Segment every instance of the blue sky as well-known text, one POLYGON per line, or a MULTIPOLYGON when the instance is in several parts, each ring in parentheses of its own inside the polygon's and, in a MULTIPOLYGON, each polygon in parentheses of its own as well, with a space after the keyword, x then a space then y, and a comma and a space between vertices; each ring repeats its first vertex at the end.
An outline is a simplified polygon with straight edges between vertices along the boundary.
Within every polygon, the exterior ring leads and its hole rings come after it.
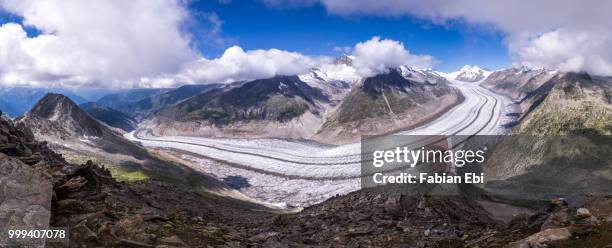
POLYGON ((194 36, 198 48, 206 57, 217 57, 229 46, 238 45, 246 50, 275 48, 315 55, 337 55, 336 47, 351 47, 374 36, 401 41, 414 54, 428 54, 434 56, 440 63, 436 69, 443 71, 454 71, 467 63, 495 69, 511 66, 511 62, 503 40, 503 34, 486 27, 465 24, 460 22, 450 23, 443 26, 410 17, 344 17, 328 14, 324 8, 318 4, 296 7, 271 7, 254 0, 235 1, 225 4, 215 1, 192 1, 188 7, 195 20, 190 27, 190 31, 194 36), (222 21, 221 32, 217 34, 216 41, 211 40, 209 31, 212 27, 207 17, 214 14, 222 21))
POLYGON ((607 10, 612 9, 612 0, 593 0, 593 4, 585 5, 572 0, 540 0, 528 5, 517 4, 512 0, 481 1, 465 0, 442 1, 368 0, 108 0, 101 1, 63 0, 0 0, 0 59, 0 85, 50 87, 172 87, 185 84, 218 83, 304 73, 314 67, 323 66, 330 62, 330 57, 339 55, 338 47, 354 47, 356 73, 363 77, 387 68, 402 65, 428 67, 447 72, 454 71, 467 64, 497 69, 518 65, 567 71, 584 72, 606 76, 612 75, 612 21, 607 10))

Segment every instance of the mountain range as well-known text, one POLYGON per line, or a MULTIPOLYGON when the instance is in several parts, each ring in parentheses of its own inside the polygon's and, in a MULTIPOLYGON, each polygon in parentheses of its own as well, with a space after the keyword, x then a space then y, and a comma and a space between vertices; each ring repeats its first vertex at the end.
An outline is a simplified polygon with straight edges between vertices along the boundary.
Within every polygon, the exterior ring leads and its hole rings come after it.
MULTIPOLYGON (((121 173, 127 173, 134 171, 151 178, 162 178, 167 181, 194 186, 200 185, 205 187, 222 188, 226 186, 214 179, 174 162, 162 159, 151 153, 147 149, 124 138, 119 128, 114 128, 93 117, 82 109, 75 103, 67 97, 59 94, 50 93, 45 96, 29 111, 21 117, 14 120, 17 125, 27 127, 35 139, 47 142, 51 148, 62 154, 65 159, 74 163, 83 163, 89 160, 93 160, 106 165, 121 173)), ((85 107, 92 107, 88 103, 85 107)))
POLYGON ((445 74, 445 78, 446 77, 451 80, 455 80, 465 82, 471 82, 473 83, 482 81, 489 76, 492 72, 487 69, 483 69, 477 66, 466 65, 458 71, 445 74))
POLYGON ((483 86, 511 97, 516 100, 523 112, 519 117, 519 125, 515 128, 515 132, 520 133, 557 135, 565 135, 574 132, 590 132, 605 135, 612 135, 612 78, 594 76, 584 73, 564 73, 542 69, 523 68, 510 69, 494 72, 483 82, 483 86))
MULTIPOLYGON (((609 160, 609 139, 589 139, 590 135, 612 135, 612 79, 580 73, 568 73, 523 67, 490 72, 472 67, 450 74, 402 66, 371 77, 359 78, 347 71, 327 71, 320 67, 303 75, 283 76, 224 85, 186 86, 174 89, 136 90, 110 95, 100 101, 78 104, 64 95, 51 93, 44 96, 27 112, 13 121, 0 117, 0 168, 19 168, 20 174, 10 174, 14 184, 29 182, 26 178, 39 178, 36 185, 53 189, 50 224, 71 227, 71 244, 128 247, 154 245, 196 246, 201 242, 221 245, 238 242, 258 246, 298 246, 308 244, 333 244, 337 246, 356 246, 370 242, 389 245, 401 243, 417 246, 464 246, 497 247, 507 245, 525 247, 553 244, 565 247, 575 240, 568 237, 580 235, 582 244, 602 242, 595 233, 609 234, 611 229, 601 223, 610 213, 611 199, 594 195, 570 196, 552 201, 526 201, 495 195, 518 189, 541 190, 533 186, 545 179, 560 189, 574 189, 588 185, 605 190, 610 185, 609 166, 573 166, 584 161, 581 156, 551 156, 549 146, 568 151, 576 148, 569 142, 556 143, 545 138, 560 135, 586 135, 586 146, 594 159, 609 160), (217 179, 184 166, 181 160, 171 160, 124 138, 122 134, 136 128, 146 128, 164 135, 182 133, 227 137, 278 137, 307 138, 329 143, 343 143, 361 135, 385 133, 409 128, 447 111, 463 99, 452 83, 481 85, 493 91, 510 96, 521 110, 516 117, 513 133, 545 135, 541 142, 517 147, 515 143, 500 143, 484 170, 491 179, 484 188, 460 187, 453 191, 454 196, 418 195, 392 195, 366 189, 335 197, 295 213, 278 214, 277 209, 252 199, 217 179), (134 173, 149 180, 129 183, 134 173), (36 173, 53 173, 54 182, 45 182, 50 178, 36 173), (101 167, 88 160, 94 160, 106 165, 101 167)), ((342 66, 351 62, 345 58, 338 63, 342 66)), ((0 170, 2 176, 14 170, 0 170)))
POLYGON ((352 88, 344 99, 332 110, 315 136, 318 140, 328 143, 356 142, 363 135, 376 135, 410 128, 431 119, 462 101, 462 95, 450 86, 445 78, 432 71, 422 70, 406 67, 395 68, 386 73, 363 79, 352 88))
MULTIPOLYGON (((60 92, 82 107, 87 113, 111 127, 130 132, 139 124, 159 134, 182 134, 221 137, 273 137, 317 140, 326 143, 343 143, 355 141, 355 137, 362 135, 374 135, 413 127, 444 112, 462 100, 460 94, 448 86, 448 82, 480 83, 485 87, 518 100, 523 110, 523 118, 542 102, 549 91, 559 87, 554 88, 566 73, 542 69, 523 67, 492 71, 475 66, 466 65, 457 72, 445 73, 402 66, 371 77, 362 78, 352 69, 350 56, 341 56, 335 61, 336 68, 315 68, 304 74, 292 76, 278 76, 271 78, 229 84, 187 85, 172 89, 135 89, 107 95, 92 103, 68 90, 11 87, 0 89, 0 110, 12 117, 17 117, 29 109, 48 92, 60 92)), ((587 81, 600 82, 596 85, 605 85, 607 78, 592 77, 587 81)), ((598 94, 607 94, 607 89, 597 89, 598 94)))
POLYGON ((302 139, 311 139, 327 143, 344 143, 356 141, 360 135, 372 135, 410 128, 436 116, 462 101, 461 94, 448 85, 448 81, 443 74, 427 69, 420 69, 404 66, 391 69, 384 73, 370 77, 360 78, 350 66, 351 59, 346 56, 338 59, 336 64, 340 68, 316 68, 305 74, 294 76, 277 76, 273 78, 234 83, 223 87, 218 87, 191 97, 179 103, 151 112, 141 121, 141 127, 150 129, 157 134, 177 134, 222 137, 264 137, 302 139))
MULTIPOLYGON (((145 247, 149 245, 197 246, 202 243, 223 245, 240 243, 265 246, 298 246, 308 244, 333 244, 337 246, 356 246, 373 242, 384 245, 405 244, 436 247, 452 244, 459 247, 477 244, 481 247, 558 245, 563 248, 573 244, 605 244, 610 230, 604 220, 610 213, 611 199, 595 195, 573 196, 547 201, 515 201, 486 193, 475 188, 463 187, 454 196, 418 195, 392 195, 366 189, 335 197, 295 213, 282 213, 239 197, 239 192, 231 195, 192 190, 197 187, 224 193, 232 190, 220 182, 172 162, 161 160, 143 148, 124 139, 117 130, 111 128, 82 109, 103 108, 105 113, 114 113, 107 107, 90 103, 79 106, 66 96, 49 93, 13 125, 10 120, 0 118, 0 168, 19 168, 20 174, 11 174, 12 186, 31 182, 26 178, 38 178, 37 187, 51 187, 53 198, 49 200, 50 225, 71 227, 71 245, 93 246, 145 247), (151 180, 134 183, 114 181, 114 174, 90 161, 79 166, 63 159, 76 160, 71 154, 79 152, 84 158, 101 160, 111 167, 118 165, 135 170, 146 171, 151 180), (61 156, 48 149, 46 144, 35 140, 44 140, 56 151, 63 152, 61 156), (44 181, 50 179, 40 173, 54 174, 55 183, 44 181)), ((335 110, 358 102, 350 99, 356 93, 382 106, 359 121, 378 114, 390 118, 404 106, 389 98, 402 102, 403 97, 430 91, 432 99, 445 94, 432 92, 447 90, 449 79, 406 68, 400 68, 351 84, 347 89, 340 83, 338 89, 347 95, 335 101, 324 92, 309 85, 298 77, 282 76, 258 82, 244 82, 210 90, 170 106, 174 110, 185 110, 173 118, 188 117, 193 111, 215 109, 226 111, 212 119, 224 124, 246 119, 282 123, 300 114, 315 114, 328 104, 335 110), (295 101, 303 112, 278 110, 269 100, 276 97, 295 101), (258 92, 267 97, 249 97, 246 92, 258 92), (191 100, 201 109, 189 109, 191 100)), ((481 83, 488 88, 520 97, 515 98, 522 110, 514 131, 529 134, 591 133, 610 134, 610 79, 575 73, 564 73, 523 68, 496 71, 481 83), (508 80, 524 82, 509 86, 508 80)), ((551 168, 549 163, 534 163, 527 167, 486 167, 491 176, 507 179, 500 189, 517 188, 533 182, 529 175, 563 175, 564 184, 585 182, 584 175, 607 176, 601 168, 551 168)), ((528 149, 529 153, 509 158, 506 150, 499 151, 506 163, 545 158, 539 150, 528 149)), ((156 115, 170 114, 163 108, 152 112, 156 115)), ((2 169, 0 176, 12 171, 2 169)), ((605 150, 590 150, 598 154, 605 150)), ((203 119, 200 114, 192 118, 203 119)))

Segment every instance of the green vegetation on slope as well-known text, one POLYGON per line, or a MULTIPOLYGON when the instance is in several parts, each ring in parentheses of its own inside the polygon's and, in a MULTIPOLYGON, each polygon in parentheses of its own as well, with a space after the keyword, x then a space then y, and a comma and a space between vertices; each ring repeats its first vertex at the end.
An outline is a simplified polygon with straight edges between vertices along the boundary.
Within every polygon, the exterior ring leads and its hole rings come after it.
POLYGON ((562 135, 572 133, 578 131, 591 132, 608 135, 612 134, 612 113, 607 109, 590 102, 583 102, 575 106, 542 106, 549 111, 543 110, 534 112, 530 118, 528 124, 520 128, 520 132, 525 133, 556 135, 562 135))
POLYGON ((143 172, 139 170, 130 170, 123 168, 119 166, 112 166, 107 169, 111 172, 112 177, 117 181, 122 182, 141 181, 150 179, 150 177, 143 172))
POLYGON ((554 86, 544 95, 541 102, 537 103, 530 107, 530 111, 524 115, 519 126, 514 130, 518 133, 538 134, 549 135, 562 135, 576 133, 587 133, 608 135, 612 135, 612 106, 610 103, 610 82, 605 79, 592 78, 588 75, 574 74, 570 74, 553 79, 554 86))

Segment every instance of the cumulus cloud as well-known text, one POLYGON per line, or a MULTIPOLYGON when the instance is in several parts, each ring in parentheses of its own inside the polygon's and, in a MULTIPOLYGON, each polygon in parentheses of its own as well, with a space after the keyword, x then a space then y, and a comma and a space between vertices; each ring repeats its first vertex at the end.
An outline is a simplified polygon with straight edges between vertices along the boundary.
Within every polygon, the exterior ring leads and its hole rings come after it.
POLYGON ((220 58, 212 59, 202 58, 186 65, 179 73, 166 75, 153 78, 144 78, 141 84, 151 87, 159 87, 176 86, 177 84, 214 83, 227 83, 237 81, 266 78, 278 75, 287 75, 298 74, 306 72, 312 68, 326 64, 331 63, 334 59, 324 56, 307 56, 299 53, 280 50, 276 49, 262 50, 255 50, 245 51, 236 45, 227 49, 220 58))
POLYGON ((403 43, 388 39, 381 40, 380 37, 374 37, 367 41, 359 43, 353 48, 353 65, 357 71, 362 76, 369 76, 384 72, 390 68, 398 67, 402 65, 406 65, 425 68, 432 68, 437 62, 433 57, 426 55, 416 55, 412 54, 404 47, 403 43))
POLYGON ((118 83, 125 80, 155 73, 176 71, 185 63, 194 59, 197 54, 190 47, 190 42, 182 33, 180 27, 187 13, 179 0, 110 0, 106 1, 88 0, 51 0, 47 1, 25 0, 1 0, 0 5, 4 10, 23 17, 23 25, 34 27, 42 33, 34 37, 28 37, 21 24, 9 23, 0 27, 0 69, 4 72, 1 77, 3 84, 18 84, 41 85, 50 83, 63 84, 75 84, 118 83))
MULTIPOLYGON (((184 0, 108 0, 104 1, 92 0, 0 0, 0 8, 23 18, 22 23, 7 23, 0 26, 0 86, 12 85, 46 87, 77 86, 128 87, 165 87, 199 83, 221 83, 303 73, 314 67, 328 66, 334 59, 326 56, 310 56, 299 53, 275 49, 246 51, 237 46, 229 47, 219 58, 206 58, 194 48, 196 38, 201 40, 222 38, 223 19, 214 13, 203 13, 200 17, 210 25, 204 34, 188 33, 189 29, 183 26, 195 17, 186 8, 184 0), (30 37, 26 28, 34 28, 41 33, 30 37), (206 35, 210 37, 195 37, 195 35, 206 35)), ((343 51, 352 53, 355 58, 354 68, 361 75, 369 75, 404 64, 429 68, 435 62, 432 57, 412 54, 399 42, 375 37, 352 47, 343 47, 343 51)))
POLYGON ((586 71, 601 75, 612 75, 612 38, 610 34, 606 32, 588 32, 577 30, 558 29, 529 40, 525 44, 514 46, 511 48, 522 64, 534 67, 556 68, 562 71, 586 71))
POLYGON ((291 52, 275 49, 245 51, 237 46, 230 47, 219 58, 213 59, 202 58, 186 65, 179 73, 142 79, 140 84, 149 87, 170 87, 182 84, 225 83, 271 77, 277 75, 292 75, 306 73, 311 69, 317 67, 333 71, 347 70, 355 73, 360 76, 365 77, 385 72, 390 68, 394 68, 404 65, 426 68, 432 68, 437 62, 433 57, 426 55, 415 55, 410 53, 401 42, 374 37, 367 41, 359 43, 347 50, 352 51, 353 65, 348 68, 344 65, 333 65, 335 58, 327 56, 310 56, 295 52, 291 52))
MULTIPOLYGON (((612 20, 608 11, 612 8, 612 1, 604 0, 593 0, 586 2, 571 0, 538 0, 526 2, 518 2, 514 0, 483 1, 479 0, 431 0, 427 1, 413 0, 319 0, 329 13, 345 16, 362 15, 385 16, 399 16, 408 15, 430 20, 435 23, 444 25, 448 20, 458 20, 463 22, 490 25, 507 34, 506 41, 512 56, 520 64, 549 66, 568 71, 584 71, 604 75, 612 75, 612 55, 609 51, 612 46, 612 20)), ((285 1, 292 5, 296 5, 296 0, 274 0, 274 4, 278 5, 285 1)), ((307 0, 303 3, 311 3, 311 0, 307 0)))

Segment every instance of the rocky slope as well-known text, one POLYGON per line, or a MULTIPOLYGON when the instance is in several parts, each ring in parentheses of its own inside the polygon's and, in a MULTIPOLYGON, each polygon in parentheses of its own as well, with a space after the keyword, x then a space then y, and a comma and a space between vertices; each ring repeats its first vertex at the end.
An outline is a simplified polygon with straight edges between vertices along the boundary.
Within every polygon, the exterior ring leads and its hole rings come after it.
POLYGON ((119 133, 112 130, 107 126, 98 121, 81 109, 73 102, 65 96, 57 94, 49 94, 38 102, 34 108, 16 121, 20 125, 28 126, 36 139, 48 142, 51 148, 60 153, 68 160, 75 163, 83 163, 88 160, 93 160, 105 163, 118 174, 124 174, 137 173, 145 178, 157 178, 184 184, 192 184, 198 182, 192 186, 205 185, 220 187, 220 183, 205 175, 195 172, 188 168, 160 158, 150 153, 144 148, 127 140, 119 133))
POLYGON ((20 122, 30 127, 38 138, 47 137, 56 137, 61 140, 77 139, 83 137, 102 137, 105 133, 103 126, 96 120, 92 118, 85 112, 78 107, 75 103, 65 96, 60 94, 47 94, 28 112, 20 119, 20 122))
MULTIPOLYGON (((246 228, 252 227, 248 220, 270 219, 271 213, 264 212, 267 208, 247 202, 203 192, 155 180, 130 183, 119 183, 114 180, 108 170, 90 161, 81 165, 68 163, 58 154, 49 149, 46 143, 36 141, 33 135, 24 124, 16 126, 9 120, 0 118, 0 189, 2 196, 0 203, 0 224, 4 227, 34 228, 59 227, 68 227, 70 231, 70 247, 150 247, 154 245, 178 247, 197 246, 204 244, 215 246, 235 242, 245 242, 246 238, 223 223, 235 223, 246 228)), ((28 245, 41 245, 40 241, 35 242, 27 240, 17 244, 7 240, 0 240, 1 246, 14 245, 21 247, 28 245)), ((46 247, 67 247, 66 243, 47 242, 46 247)))
POLYGON ((523 111, 519 121, 520 125, 516 127, 515 132, 522 133, 555 135, 589 129, 602 134, 612 134, 612 128, 611 124, 612 120, 612 79, 603 77, 592 76, 584 73, 563 73, 541 69, 532 69, 523 67, 509 69, 495 72, 486 79, 482 85, 492 90, 512 97, 519 103, 523 111))
POLYGON ((89 115, 111 127, 117 128, 126 132, 130 132, 136 129, 137 125, 137 121, 134 119, 120 112, 109 107, 103 106, 93 102, 90 102, 79 105, 79 107, 89 114, 89 115))
POLYGON ((522 105, 525 111, 521 119, 521 123, 516 127, 516 131, 522 133, 557 135, 569 134, 577 132, 581 133, 590 132, 603 135, 612 135, 612 79, 592 76, 586 74, 566 73, 557 75, 537 89, 531 92, 522 101, 522 105))
MULTIPOLYGON (((518 76, 514 73, 508 74, 510 79, 501 79, 504 90, 523 97, 518 100, 523 110, 513 130, 515 136, 509 137, 497 147, 500 152, 489 160, 489 166, 485 166, 485 172, 490 180, 505 180, 505 182, 495 182, 494 188, 503 191, 510 188, 520 188, 523 195, 566 195, 572 193, 589 193, 612 194, 612 178, 609 173, 612 169, 612 150, 610 136, 612 132, 612 80, 581 73, 556 73, 552 76, 545 76, 549 79, 542 82, 542 72, 535 73, 522 71, 526 74, 517 78, 524 79, 513 86, 509 80, 518 76), (527 75, 532 75, 529 80, 527 75)), ((490 85, 495 89, 495 84, 490 85)))
MULTIPOLYGON (((567 73, 522 67, 495 72, 486 79, 483 85, 495 91, 513 97, 523 110, 513 130, 514 136, 504 138, 495 150, 484 169, 488 181, 486 185, 487 190, 499 194, 527 199, 545 199, 556 196, 566 196, 577 197, 581 204, 588 204, 581 195, 592 195, 607 196, 612 195, 612 178, 609 173, 612 169, 612 149, 610 135, 612 131, 612 79, 580 73, 567 73)), ((586 236, 574 228, 552 228, 546 224, 541 227, 542 233, 531 236, 523 241, 545 240, 541 235, 556 235, 563 238, 554 247, 604 246, 610 244, 612 240, 594 236, 588 237, 586 242, 577 238, 586 236), (569 240, 570 235, 576 240, 569 240)), ((561 213, 554 214, 553 223, 564 223, 579 226, 584 222, 594 221, 587 211, 574 209, 570 211, 566 210, 561 213), (587 212, 584 216, 576 212, 587 212), (571 217, 571 213, 576 213, 576 217, 571 217)), ((610 225, 606 224, 598 231, 609 232, 610 225)))
POLYGON ((202 94, 161 113, 162 116, 168 116, 181 121, 198 120, 204 120, 214 124, 222 125, 239 122, 257 121, 262 120, 284 122, 300 116, 306 112, 317 113, 317 104, 327 100, 323 94, 300 80, 294 76, 279 76, 268 79, 251 81, 237 87, 225 90, 217 90, 202 94))
POLYGON ((496 71, 489 75, 482 85, 499 93, 507 95, 515 99, 521 99, 531 92, 539 88, 548 81, 558 74, 558 72, 549 70, 525 67, 520 67, 516 68, 512 68, 496 71))
POLYGON ((311 87, 296 76, 279 76, 275 77, 236 84, 231 87, 217 89, 200 94, 178 104, 156 112, 151 120, 144 122, 143 126, 151 127, 159 133, 164 134, 178 133, 211 136, 262 137, 269 136, 297 138, 310 136, 319 125, 322 119, 321 112, 330 101, 319 89, 311 87))
POLYGON ((432 71, 417 70, 407 67, 401 67, 382 74, 364 79, 361 83, 352 89, 339 105, 329 116, 323 126, 315 136, 315 139, 328 143, 354 142, 359 140, 361 135, 376 135, 414 127, 446 111, 451 107, 462 101, 462 96, 456 89, 452 88, 444 78, 432 71))
POLYGON ((0 87, 0 108, 8 115, 14 118, 18 117, 28 111, 42 98, 48 93, 53 92, 61 93, 65 95, 75 102, 80 103, 88 102, 82 97, 75 94, 69 90, 60 88, 54 89, 19 87, 0 87))

